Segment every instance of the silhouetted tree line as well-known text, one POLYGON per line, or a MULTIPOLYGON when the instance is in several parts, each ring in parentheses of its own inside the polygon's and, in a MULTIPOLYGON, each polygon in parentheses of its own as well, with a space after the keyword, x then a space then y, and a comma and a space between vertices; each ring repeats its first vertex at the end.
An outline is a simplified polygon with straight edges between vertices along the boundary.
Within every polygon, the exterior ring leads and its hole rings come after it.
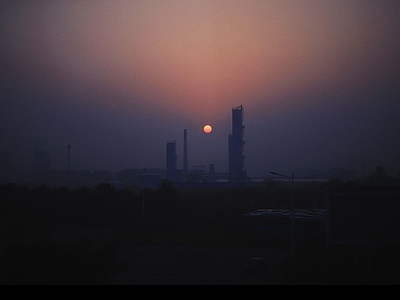
POLYGON ((66 188, 50 189, 44 186, 29 190, 25 187, 18 187, 11 185, 7 185, 0 188, 0 214, 2 227, 7 229, 4 234, 9 237, 21 236, 33 234, 45 234, 49 231, 54 231, 66 229, 72 226, 97 226, 102 225, 105 221, 108 212, 108 220, 116 221, 126 219, 129 213, 134 211, 135 202, 131 200, 134 195, 125 190, 121 191, 113 190, 109 187, 101 185, 94 190, 83 187, 73 191, 69 191, 66 188))
POLYGON ((117 249, 115 245, 105 243, 97 246, 88 240, 74 242, 72 245, 66 246, 46 240, 42 240, 27 244, 13 244, 3 250, 0 259, 1 268, 0 271, 0 284, 5 285, 73 285, 94 285, 105 284, 115 275, 127 269, 123 264, 117 264, 116 257, 117 249))
POLYGON ((83 187, 70 191, 65 187, 53 189, 48 188, 44 185, 30 190, 24 186, 16 186, 12 184, 0 186, 0 223, 3 230, 2 234, 4 238, 26 237, 30 235, 46 235, 53 231, 59 231, 72 229, 78 227, 123 226, 127 226, 143 218, 143 211, 145 212, 145 218, 158 222, 168 222, 179 219, 183 212, 183 203, 177 190, 172 187, 171 183, 165 180, 157 190, 145 190, 143 199, 143 191, 137 194, 132 191, 125 189, 118 190, 108 184, 100 184, 94 189, 83 187))
MULTIPOLYGON (((24 186, 18 186, 10 184, 0 186, 0 235, 3 242, 7 244, 16 241, 32 238, 37 239, 52 238, 55 234, 66 233, 74 234, 92 229, 100 230, 104 229, 112 229, 114 233, 113 238, 134 239, 141 241, 152 242, 148 237, 152 232, 164 237, 170 233, 176 236, 178 231, 187 237, 193 243, 210 240, 222 242, 230 238, 236 243, 240 243, 241 238, 249 239, 246 228, 242 225, 244 213, 256 208, 252 200, 260 193, 257 189, 219 190, 210 192, 198 190, 188 191, 182 196, 180 191, 176 190, 166 179, 157 190, 145 190, 138 193, 125 189, 118 190, 108 184, 100 184, 94 189, 83 187, 73 190, 69 190, 65 187, 53 189, 43 186, 31 189, 24 186)), ((185 243, 183 236, 178 243, 185 243)))
MULTIPOLYGON (((143 194, 138 194, 126 189, 118 190, 108 184, 100 184, 94 189, 83 187, 70 191, 66 187, 51 189, 43 185, 37 188, 30 189, 24 186, 16 186, 12 184, 0 186, 0 284, 101 284, 106 283, 108 279, 122 268, 116 264, 115 256, 119 243, 120 232, 129 234, 131 229, 137 227, 138 220, 143 221, 143 194), (91 228, 100 231, 107 229, 113 229, 111 238, 106 235, 95 236, 85 235, 79 239, 79 233, 90 232, 91 228), (57 237, 67 234, 73 238, 66 243, 61 237, 61 242, 57 237)), ((146 204, 146 220, 150 220, 159 226, 164 226, 179 218, 182 206, 178 193, 169 182, 164 181, 157 191, 145 190, 146 204)))
MULTIPOLYGON (((0 262, 4 266, 0 271, 0 284, 46 284, 50 283, 79 284, 103 284, 123 267, 116 264, 115 255, 123 242, 152 244, 167 243, 186 245, 257 246, 273 245, 289 249, 290 235, 256 230, 245 221, 243 214, 259 207, 268 207, 286 205, 290 206, 290 191, 282 190, 246 189, 177 191, 169 181, 164 180, 157 190, 145 189, 138 193, 125 189, 116 189, 108 184, 101 184, 93 189, 82 187, 71 191, 65 187, 53 189, 43 186, 31 189, 10 184, 0 186, 0 234, 2 247, 0 262), (86 236, 78 238, 79 234, 94 230, 105 232, 111 229, 111 235, 104 234, 100 237, 86 236), (66 233, 74 238, 67 243, 62 243, 54 237, 66 233)), ((304 191, 304 197, 298 191, 298 204, 311 206, 315 201, 306 200, 320 197, 321 191, 304 191)))

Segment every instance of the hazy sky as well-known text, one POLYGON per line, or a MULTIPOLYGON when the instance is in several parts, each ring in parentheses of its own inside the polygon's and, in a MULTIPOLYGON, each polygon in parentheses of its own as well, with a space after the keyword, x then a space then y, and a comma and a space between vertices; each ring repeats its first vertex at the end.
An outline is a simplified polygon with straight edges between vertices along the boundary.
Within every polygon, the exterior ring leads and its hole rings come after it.
POLYGON ((381 161, 389 173, 396 174, 400 171, 400 63, 400 2, 395 0, 145 0, 37 1, 3 1, 0 8, 1 141, 0 150, 10 151, 20 170, 31 166, 30 156, 35 146, 52 152, 52 169, 67 170, 67 144, 71 144, 71 169, 108 169, 112 171, 140 167, 166 167, 166 141, 177 141, 178 167, 182 168, 183 129, 188 129, 189 166, 215 164, 215 172, 228 172, 228 135, 231 131, 231 108, 243 104, 245 119, 245 167, 249 176, 263 176, 271 171, 286 173, 299 169, 342 167, 361 170, 365 159, 366 172, 371 172, 381 161), (207 135, 201 130, 208 122, 215 130, 207 135))

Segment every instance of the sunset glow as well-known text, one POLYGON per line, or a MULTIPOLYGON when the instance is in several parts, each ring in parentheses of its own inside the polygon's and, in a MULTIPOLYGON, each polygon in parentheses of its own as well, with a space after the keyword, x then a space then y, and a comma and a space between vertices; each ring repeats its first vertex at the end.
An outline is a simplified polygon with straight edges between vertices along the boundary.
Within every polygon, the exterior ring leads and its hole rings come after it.
MULTIPOLYGON (((61 143, 69 138, 82 146, 72 148, 83 153, 78 156, 84 168, 92 168, 106 161, 112 167, 125 165, 125 160, 111 162, 115 151, 123 152, 117 157, 129 157, 138 143, 148 150, 139 149, 136 156, 129 159, 131 165, 142 163, 164 165, 164 155, 159 144, 170 139, 179 141, 183 127, 192 133, 203 133, 198 126, 206 120, 215 126, 213 148, 218 155, 209 159, 223 162, 221 168, 227 167, 226 149, 227 137, 230 132, 230 108, 241 105, 246 108, 246 164, 265 172, 255 157, 271 155, 290 165, 288 157, 297 162, 310 153, 310 145, 319 146, 310 162, 314 163, 327 157, 349 163, 350 155, 339 154, 335 156, 323 155, 324 151, 341 150, 348 147, 354 152, 351 157, 359 158, 363 150, 357 150, 355 139, 346 137, 347 130, 355 130, 365 123, 367 134, 355 134, 359 144, 369 151, 369 157, 381 156, 379 147, 385 143, 371 144, 385 135, 379 129, 383 123, 397 120, 393 103, 398 103, 399 67, 397 62, 400 45, 398 36, 400 7, 398 1, 382 0, 347 1, 311 0, 214 0, 64 1, 8 1, 0 6, 0 29, 3 90, 5 135, 16 131, 20 136, 18 142, 6 137, 1 140, 9 143, 2 148, 10 149, 16 145, 22 149, 28 148, 19 141, 37 139, 58 149, 59 167, 63 167, 61 143), (271 149, 272 144, 291 150, 298 137, 304 136, 296 158, 285 150, 271 149), (125 145, 107 148, 103 142, 103 133, 108 133, 107 139, 125 145), (103 154, 91 155, 92 148, 104 150, 103 154), (370 138, 375 131, 377 139, 370 138), (377 113, 376 107, 385 112, 377 113)), ((398 160, 398 150, 381 155, 398 160)), ((200 147, 190 143, 194 152, 200 147)), ((193 138, 192 143, 201 137, 193 138)))
POLYGON ((248 107, 267 107, 274 104, 279 95, 323 85, 327 88, 334 88, 336 83, 351 75, 350 80, 357 82, 364 75, 364 65, 372 63, 374 57, 384 55, 388 50, 385 38, 379 33, 389 28, 392 16, 386 15, 384 20, 373 13, 375 6, 369 1, 356 4, 352 1, 252 1, 250 6, 247 1, 134 1, 58 2, 50 6, 42 2, 36 5, 30 5, 19 11, 10 11, 2 20, 2 28, 9 31, 7 40, 10 46, 15 45, 7 55, 19 59, 21 63, 39 69, 47 83, 74 87, 78 93, 103 89, 118 96, 106 101, 88 99, 82 100, 94 105, 110 106, 116 103, 130 109, 139 105, 139 109, 164 109, 169 105, 167 99, 173 102, 179 113, 190 114, 199 110, 199 117, 211 111, 219 115, 233 100, 242 101, 248 107), (133 99, 138 96, 147 100, 138 102, 133 99), (358 45, 363 45, 363 53, 358 50, 358 45), (351 66, 352 74, 346 72, 351 66))

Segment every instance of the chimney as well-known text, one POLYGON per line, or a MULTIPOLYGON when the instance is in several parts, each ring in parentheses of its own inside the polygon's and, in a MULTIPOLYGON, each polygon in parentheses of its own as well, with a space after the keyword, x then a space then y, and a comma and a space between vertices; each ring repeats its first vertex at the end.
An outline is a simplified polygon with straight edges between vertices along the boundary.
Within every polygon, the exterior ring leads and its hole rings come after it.
POLYGON ((185 181, 188 174, 188 162, 187 145, 187 129, 184 129, 184 138, 183 155, 183 178, 185 181))

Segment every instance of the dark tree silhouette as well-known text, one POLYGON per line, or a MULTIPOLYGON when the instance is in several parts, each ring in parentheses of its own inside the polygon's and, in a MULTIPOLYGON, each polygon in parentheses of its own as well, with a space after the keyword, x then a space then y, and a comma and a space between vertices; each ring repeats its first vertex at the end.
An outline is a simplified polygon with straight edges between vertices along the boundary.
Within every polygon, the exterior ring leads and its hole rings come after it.
POLYGON ((181 214, 182 208, 182 202, 178 192, 172 185, 171 181, 164 179, 159 187, 156 191, 154 196, 153 205, 153 216, 157 219, 162 222, 170 222, 174 223, 178 219, 181 214))

